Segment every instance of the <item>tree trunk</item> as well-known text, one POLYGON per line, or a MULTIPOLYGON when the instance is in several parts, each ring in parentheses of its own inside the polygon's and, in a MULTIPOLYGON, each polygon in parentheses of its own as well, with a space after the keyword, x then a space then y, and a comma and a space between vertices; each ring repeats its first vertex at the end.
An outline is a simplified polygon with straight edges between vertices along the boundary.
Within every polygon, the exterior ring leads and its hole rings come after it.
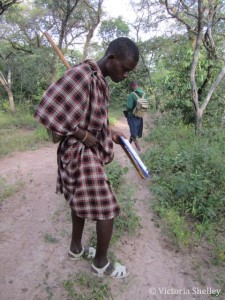
POLYGON ((195 134, 197 135, 201 133, 202 127, 202 121, 203 111, 202 109, 198 109, 195 114, 195 134))
POLYGON ((93 7, 91 7, 86 3, 89 7, 90 9, 94 11, 94 15, 92 18, 90 14, 90 18, 91 20, 90 25, 88 29, 88 32, 84 46, 83 55, 83 60, 87 59, 88 55, 88 53, 89 47, 95 31, 97 27, 100 22, 102 14, 102 5, 104 1, 105 0, 98 0, 98 6, 96 11, 93 7))
POLYGON ((10 106, 10 110, 12 114, 13 113, 14 115, 15 111, 14 100, 13 94, 11 89, 10 88, 7 92, 8 94, 10 106))
POLYGON ((87 59, 88 57, 88 52, 91 40, 93 36, 94 32, 94 31, 97 26, 96 27, 94 26, 95 28, 90 29, 88 34, 86 38, 86 40, 84 45, 83 56, 83 60, 87 59))
POLYGON ((0 85, 1 83, 3 87, 6 91, 8 95, 10 105, 10 109, 11 113, 15 113, 14 99, 12 90, 11 89, 11 73, 9 69, 8 78, 8 83, 6 80, 3 74, 0 71, 0 85))

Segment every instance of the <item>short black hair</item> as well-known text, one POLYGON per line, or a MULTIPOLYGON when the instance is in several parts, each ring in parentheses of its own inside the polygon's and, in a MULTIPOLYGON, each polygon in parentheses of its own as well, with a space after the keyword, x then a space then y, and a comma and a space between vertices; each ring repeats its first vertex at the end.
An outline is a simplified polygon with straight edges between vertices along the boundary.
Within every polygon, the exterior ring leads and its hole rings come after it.
POLYGON ((123 59, 127 57, 132 57, 137 63, 139 59, 139 50, 136 44, 130 39, 126 37, 120 37, 110 42, 107 49, 105 55, 112 54, 116 55, 119 59, 123 59))
POLYGON ((139 83, 136 81, 131 81, 130 84, 130 86, 138 85, 139 87, 139 83))

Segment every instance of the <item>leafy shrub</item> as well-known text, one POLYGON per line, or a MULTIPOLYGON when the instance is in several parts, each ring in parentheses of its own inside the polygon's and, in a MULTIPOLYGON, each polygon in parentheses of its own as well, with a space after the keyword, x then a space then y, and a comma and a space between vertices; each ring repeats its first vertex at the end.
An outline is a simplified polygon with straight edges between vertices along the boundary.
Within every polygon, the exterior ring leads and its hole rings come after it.
POLYGON ((157 144, 145 154, 145 160, 154 176, 152 181, 154 182, 153 189, 155 193, 159 198, 160 204, 164 207, 174 207, 184 216, 189 216, 194 219, 201 222, 216 221, 222 218, 225 212, 225 152, 223 143, 221 143, 221 137, 225 135, 221 130, 217 129, 210 133, 209 130, 202 136, 195 137, 193 133, 191 133, 190 128, 181 125, 179 126, 162 126, 153 130, 148 138, 150 140, 154 140, 157 144))
POLYGON ((225 261, 225 233, 224 219, 225 213, 225 150, 224 146, 225 134, 225 130, 218 127, 205 128, 199 136, 194 136, 194 129, 190 126, 184 126, 179 118, 174 117, 171 124, 169 117, 160 119, 145 139, 155 145, 144 154, 144 160, 151 172, 152 176, 151 190, 155 196, 153 202, 153 209, 159 215, 162 220, 163 227, 171 234, 174 241, 179 246, 194 245, 203 239, 208 243, 209 256, 213 264, 219 264, 224 265, 225 261))
POLYGON ((193 123, 195 118, 194 115, 193 110, 192 103, 189 98, 187 99, 179 99, 173 98, 173 99, 169 101, 164 103, 165 104, 161 106, 160 111, 163 112, 165 111, 173 115, 175 115, 178 111, 183 121, 188 124, 191 123, 193 123))
POLYGON ((2 112, 6 112, 10 111, 10 106, 9 101, 4 99, 0 99, 0 111, 2 112))

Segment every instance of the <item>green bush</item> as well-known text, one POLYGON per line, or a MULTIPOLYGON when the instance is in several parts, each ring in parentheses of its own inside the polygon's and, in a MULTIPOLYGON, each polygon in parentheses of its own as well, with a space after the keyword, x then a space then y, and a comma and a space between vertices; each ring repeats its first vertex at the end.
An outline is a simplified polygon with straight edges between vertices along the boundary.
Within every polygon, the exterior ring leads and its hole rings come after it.
POLYGON ((183 216, 188 216, 200 222, 214 222, 224 217, 225 209, 225 155, 224 144, 220 141, 224 141, 225 133, 220 129, 205 132, 202 136, 196 137, 190 127, 181 126, 163 126, 153 129, 148 139, 156 143, 154 147, 145 153, 145 160, 153 175, 153 190, 159 198, 160 204, 164 207, 173 207, 183 216))
POLYGON ((146 139, 149 142, 154 145, 144 154, 144 160, 152 175, 152 180, 151 189, 154 195, 153 205, 152 206, 155 212, 159 215, 166 230, 171 234, 176 245, 194 245, 203 239, 208 243, 212 263, 224 265, 225 261, 225 242, 224 238, 225 232, 224 220, 225 214, 225 150, 224 146, 225 134, 225 130, 218 127, 207 128, 203 130, 201 135, 195 136, 193 127, 183 125, 179 118, 173 117, 170 124, 168 115, 167 117, 159 120, 146 139))

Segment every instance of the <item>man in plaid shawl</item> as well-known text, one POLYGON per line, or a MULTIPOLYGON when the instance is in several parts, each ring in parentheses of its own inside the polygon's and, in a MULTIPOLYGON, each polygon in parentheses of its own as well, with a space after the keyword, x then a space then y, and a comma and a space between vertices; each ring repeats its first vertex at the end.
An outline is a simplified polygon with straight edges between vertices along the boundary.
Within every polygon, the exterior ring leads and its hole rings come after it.
POLYGON ((117 263, 113 265, 107 258, 107 253, 113 229, 114 218, 118 215, 120 210, 104 170, 104 165, 112 161, 113 157, 113 141, 119 144, 119 137, 123 133, 112 131, 108 125, 108 106, 109 96, 108 87, 105 77, 109 76, 114 82, 118 83, 127 77, 129 72, 136 67, 139 57, 139 52, 137 47, 130 39, 122 37, 116 39, 110 43, 104 56, 97 62, 87 60, 71 68, 57 81, 48 88, 35 114, 35 118, 47 128, 62 137, 57 153, 58 170, 57 187, 57 193, 63 193, 71 208, 72 222, 72 238, 69 253, 70 259, 77 260, 85 256, 93 258, 92 271, 93 275, 121 278, 127 277, 128 273, 125 266, 117 263), (81 242, 84 225, 86 218, 96 220, 97 244, 96 250, 91 247, 84 249, 81 242))

